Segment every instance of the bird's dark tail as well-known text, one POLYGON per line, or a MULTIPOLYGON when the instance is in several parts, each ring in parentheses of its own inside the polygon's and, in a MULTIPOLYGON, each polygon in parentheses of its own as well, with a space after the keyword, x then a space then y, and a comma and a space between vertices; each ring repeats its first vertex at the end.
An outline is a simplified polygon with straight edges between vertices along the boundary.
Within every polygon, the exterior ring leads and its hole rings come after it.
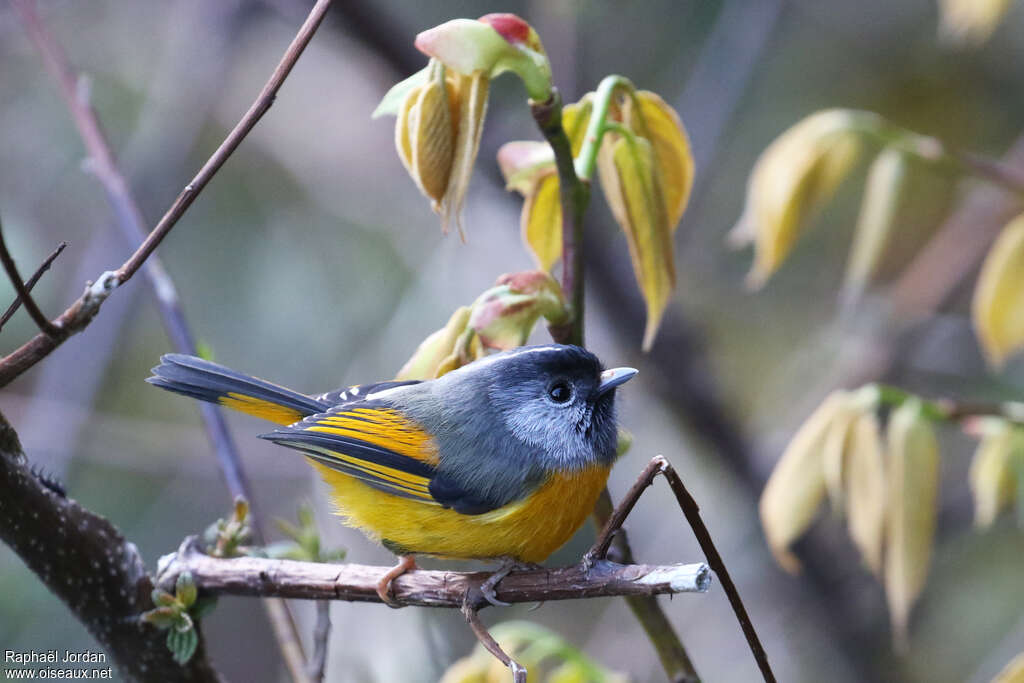
POLYGON ((153 374, 146 381, 159 387, 200 400, 221 405, 280 424, 292 424, 309 415, 326 411, 330 406, 317 399, 254 377, 248 376, 212 362, 193 356, 178 354, 167 354, 161 357, 161 364, 152 370, 153 374))

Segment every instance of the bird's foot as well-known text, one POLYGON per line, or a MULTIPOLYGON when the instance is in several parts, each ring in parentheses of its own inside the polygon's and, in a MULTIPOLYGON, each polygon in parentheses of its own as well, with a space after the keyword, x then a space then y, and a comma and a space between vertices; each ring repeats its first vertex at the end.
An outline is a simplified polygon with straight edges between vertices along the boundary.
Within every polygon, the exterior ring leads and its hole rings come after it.
POLYGON ((526 562, 522 562, 513 558, 507 557, 501 559, 501 566, 482 583, 480 587, 481 595, 491 604, 495 606, 510 606, 511 604, 498 599, 496 593, 496 587, 504 578, 514 571, 522 571, 542 568, 538 564, 526 562))
POLYGON ((398 608, 403 605, 395 601, 391 595, 391 584, 394 579, 411 570, 418 569, 413 555, 405 555, 399 557, 399 561, 397 565, 387 572, 378 582, 376 586, 376 591, 382 602, 393 608, 398 608))

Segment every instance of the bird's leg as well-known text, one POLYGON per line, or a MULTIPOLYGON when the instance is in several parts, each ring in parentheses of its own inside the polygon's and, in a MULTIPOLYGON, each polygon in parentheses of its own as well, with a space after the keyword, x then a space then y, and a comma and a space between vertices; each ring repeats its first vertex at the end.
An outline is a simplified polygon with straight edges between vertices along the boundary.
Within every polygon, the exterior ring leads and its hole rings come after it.
POLYGON ((390 590, 392 581, 403 574, 411 570, 418 569, 413 555, 404 555, 399 557, 399 561, 397 565, 387 572, 378 582, 376 586, 376 592, 383 602, 394 609, 402 606, 391 597, 390 590))
POLYGON ((480 589, 482 595, 489 603, 495 606, 510 606, 510 604, 498 599, 496 595, 496 587, 504 578, 514 571, 522 571, 542 568, 538 564, 526 562, 522 562, 512 557, 503 557, 499 559, 501 563, 498 569, 492 574, 481 584, 480 589))

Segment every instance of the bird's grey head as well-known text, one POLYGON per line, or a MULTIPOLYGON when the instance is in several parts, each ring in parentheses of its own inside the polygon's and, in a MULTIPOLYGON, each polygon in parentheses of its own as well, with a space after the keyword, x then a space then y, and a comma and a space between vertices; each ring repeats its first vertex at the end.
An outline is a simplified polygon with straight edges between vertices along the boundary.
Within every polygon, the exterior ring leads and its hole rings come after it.
POLYGON ((595 463, 610 464, 615 458, 617 435, 614 400, 616 387, 637 373, 634 369, 626 368, 604 371, 597 357, 580 347, 563 345, 546 345, 519 348, 478 361, 450 374, 455 381, 469 381, 477 385, 477 395, 486 401, 513 437, 559 468, 576 468, 595 463))

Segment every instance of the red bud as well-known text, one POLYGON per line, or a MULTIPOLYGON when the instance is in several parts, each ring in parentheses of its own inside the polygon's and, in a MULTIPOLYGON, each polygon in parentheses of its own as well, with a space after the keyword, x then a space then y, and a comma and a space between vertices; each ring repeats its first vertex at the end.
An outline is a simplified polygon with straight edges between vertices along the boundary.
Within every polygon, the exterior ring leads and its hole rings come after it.
POLYGON ((511 13, 492 13, 480 17, 479 21, 489 25, 493 28, 507 41, 514 44, 521 44, 527 42, 530 32, 530 25, 518 16, 511 13))

